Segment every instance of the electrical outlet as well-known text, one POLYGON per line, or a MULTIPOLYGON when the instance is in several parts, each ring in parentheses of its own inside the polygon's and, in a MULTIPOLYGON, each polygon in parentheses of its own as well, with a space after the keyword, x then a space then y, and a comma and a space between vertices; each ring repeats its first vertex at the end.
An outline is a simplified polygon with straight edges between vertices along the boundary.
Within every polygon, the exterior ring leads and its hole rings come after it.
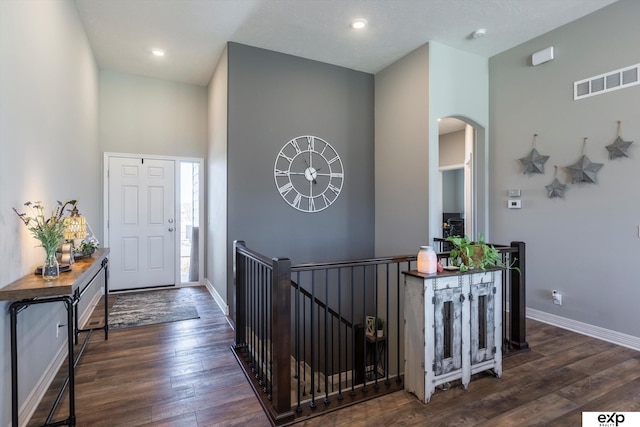
POLYGON ((61 321, 57 321, 56 324, 56 338, 59 338, 60 322, 61 321))

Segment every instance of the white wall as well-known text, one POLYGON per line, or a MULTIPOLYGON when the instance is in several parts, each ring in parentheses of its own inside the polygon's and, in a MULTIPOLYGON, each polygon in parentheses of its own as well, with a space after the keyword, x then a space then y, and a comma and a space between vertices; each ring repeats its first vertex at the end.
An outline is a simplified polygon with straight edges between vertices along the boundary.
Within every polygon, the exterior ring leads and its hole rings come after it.
MULTIPOLYGON (((86 36, 72 1, 0 1, 0 126, 0 255, 0 288, 31 272, 42 262, 44 253, 10 208, 15 207, 21 210, 25 201, 40 200, 50 209, 54 209, 56 200, 78 199, 80 209, 97 233, 101 230, 100 190, 101 158, 98 147, 97 129, 98 111, 98 70, 86 36)), ((56 338, 54 326, 59 319, 64 324, 65 312, 61 304, 49 304, 30 308, 18 314, 18 325, 20 372, 20 400, 22 404, 63 345, 63 338, 56 338)), ((11 409, 9 316, 7 303, 0 303, 0 420, 2 427, 10 424, 11 409)))
POLYGON ((491 89, 492 168, 490 176, 491 198, 491 226, 496 241, 524 240, 527 245, 527 306, 543 312, 636 337, 640 344, 640 285, 635 267, 640 251, 638 232, 640 214, 640 170, 638 145, 640 141, 640 85, 576 101, 572 97, 574 81, 640 62, 640 30, 636 20, 640 15, 640 2, 621 0, 601 10, 494 57, 490 61, 491 89), (570 184, 564 199, 548 199, 545 187, 554 180, 554 165, 559 166, 558 179, 565 184, 569 178, 563 167, 574 163, 581 156, 583 137, 588 137, 586 152, 591 161, 605 164, 597 175, 598 184, 570 184), (524 175, 518 160, 531 152, 533 133, 538 133, 537 148, 541 154, 549 155, 544 174, 524 175), (635 141, 630 150, 630 158, 609 160, 605 147, 615 139, 618 119, 622 122, 621 135, 626 140, 635 141), (534 67, 529 65, 530 54, 553 45, 556 57, 553 61, 534 67), (512 188, 522 190, 522 210, 506 209, 506 190, 512 188), (552 288, 564 293, 564 306, 553 305, 551 297, 552 288))
POLYGON ((183 157, 205 157, 207 148, 207 91, 206 87, 174 82, 112 71, 101 70, 100 75, 100 139, 101 149, 105 152, 148 154, 183 157))
MULTIPOLYGON (((473 178, 475 189, 475 203, 473 208, 477 222, 471 223, 468 217, 465 226, 474 227, 474 233, 481 233, 490 240, 488 222, 488 168, 493 160, 488 157, 488 129, 489 115, 488 111, 489 81, 488 59, 437 43, 430 42, 429 77, 430 96, 429 101, 430 141, 438 141, 438 133, 437 118, 454 117, 462 119, 476 128, 476 145, 473 155, 473 178)), ((437 156, 438 144, 433 143, 429 145, 430 154, 428 187, 430 210, 429 216, 431 236, 439 236, 442 224, 439 215, 441 195, 441 187, 437 156)))
POLYGON ((206 243, 206 276, 218 293, 228 305, 233 303, 227 294, 227 132, 228 66, 228 51, 226 47, 214 72, 208 88, 208 121, 209 125, 208 138, 208 162, 207 166, 208 174, 208 228, 206 243))
POLYGON ((430 42, 375 75, 376 104, 375 108, 376 146, 375 154, 376 176, 376 256, 416 252, 419 245, 429 244, 433 237, 441 236, 441 180, 439 169, 438 118, 445 117, 463 118, 478 129, 474 177, 478 194, 476 210, 480 232, 487 236, 487 166, 488 161, 486 148, 488 116, 488 59, 436 43, 430 42))

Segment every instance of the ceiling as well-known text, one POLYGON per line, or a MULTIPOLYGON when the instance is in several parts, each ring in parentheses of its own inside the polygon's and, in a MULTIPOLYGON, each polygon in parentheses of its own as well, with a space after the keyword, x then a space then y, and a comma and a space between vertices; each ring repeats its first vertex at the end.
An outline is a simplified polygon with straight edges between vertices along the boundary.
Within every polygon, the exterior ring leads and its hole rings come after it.
POLYGON ((614 2, 614 0, 119 0, 74 0, 100 68, 204 86, 208 83, 226 43, 230 41, 285 53, 370 73, 376 73, 426 42, 434 41, 488 58, 614 2), (367 28, 359 31, 349 28, 350 20, 361 17, 368 21, 367 28), (151 48, 162 48, 167 54, 159 59, 151 54, 151 48), (479 28, 486 28, 486 36, 475 39, 470 35, 479 28))

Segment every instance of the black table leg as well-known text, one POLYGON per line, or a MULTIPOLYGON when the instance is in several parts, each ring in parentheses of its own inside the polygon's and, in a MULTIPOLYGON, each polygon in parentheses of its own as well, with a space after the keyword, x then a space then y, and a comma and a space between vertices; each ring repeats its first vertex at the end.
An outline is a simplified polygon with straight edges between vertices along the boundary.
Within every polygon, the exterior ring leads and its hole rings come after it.
POLYGON ((68 364, 69 398, 69 426, 76 426, 75 417, 75 393, 74 354, 74 338, 77 338, 74 320, 74 312, 75 306, 73 298, 67 297, 65 300, 65 304, 67 311, 67 321, 68 343, 68 364))
POLYGON ((105 340, 108 340, 108 332, 109 328, 108 319, 108 294, 109 296, 108 278, 109 274, 108 269, 108 258, 105 258, 102 262, 102 266, 104 270, 104 330, 105 340))
POLYGON ((15 303, 10 306, 11 348, 11 363, 12 385, 12 426, 19 426, 18 389, 18 368, 17 345, 17 315, 21 305, 15 303))

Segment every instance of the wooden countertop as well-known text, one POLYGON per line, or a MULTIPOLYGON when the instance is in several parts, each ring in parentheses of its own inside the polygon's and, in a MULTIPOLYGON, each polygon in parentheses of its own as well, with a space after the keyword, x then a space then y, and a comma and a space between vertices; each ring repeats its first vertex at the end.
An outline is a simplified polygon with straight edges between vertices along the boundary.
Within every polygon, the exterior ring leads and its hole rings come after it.
POLYGON ((58 279, 51 281, 45 281, 41 275, 31 274, 25 276, 0 289, 0 301, 7 301, 66 295, 72 295, 74 290, 85 280, 90 279, 101 267, 102 261, 108 256, 109 252, 108 248, 97 249, 90 257, 77 260, 72 266, 71 271, 60 274, 58 279))
POLYGON ((487 267, 484 271, 478 268, 465 271, 466 272, 461 272, 458 270, 445 270, 439 273, 427 274, 418 272, 417 270, 402 271, 402 275, 403 274, 419 278, 428 278, 428 279, 440 277, 445 277, 461 275, 469 274, 482 273, 499 270, 503 270, 503 267, 492 266, 494 267, 487 267))

